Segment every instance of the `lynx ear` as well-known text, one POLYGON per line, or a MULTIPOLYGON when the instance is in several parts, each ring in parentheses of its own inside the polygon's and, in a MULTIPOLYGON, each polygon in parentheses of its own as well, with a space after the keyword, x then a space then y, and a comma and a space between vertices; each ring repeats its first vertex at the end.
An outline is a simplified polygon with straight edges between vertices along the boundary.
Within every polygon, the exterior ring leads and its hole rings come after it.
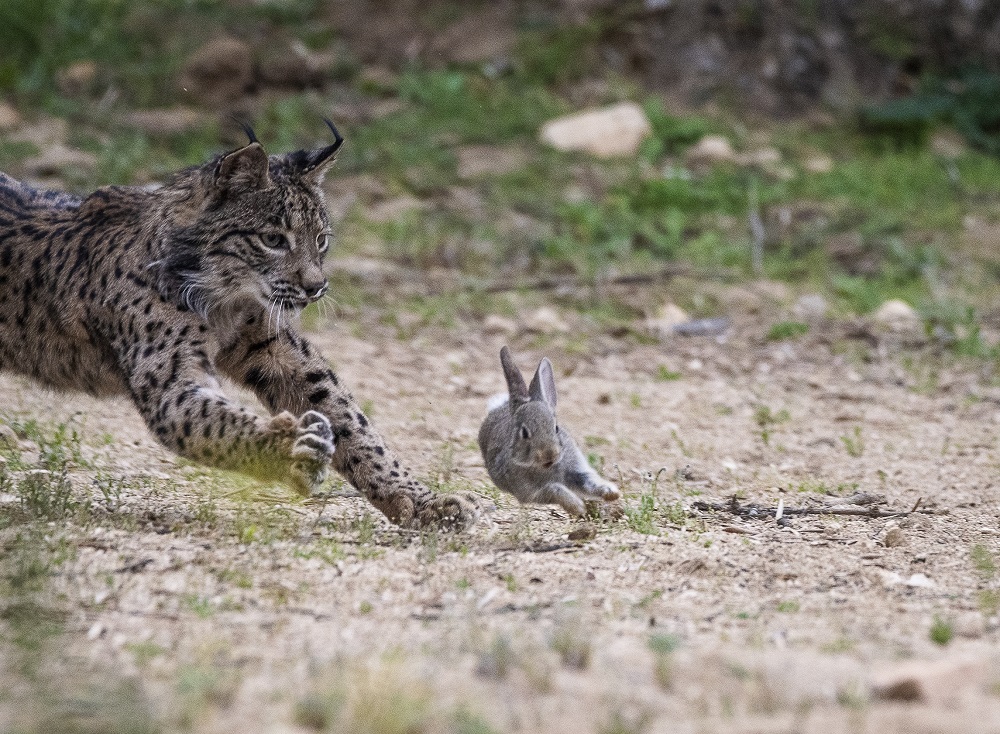
POLYGON ((511 404, 529 402, 529 393, 528 388, 520 371, 516 365, 513 357, 508 347, 504 346, 501 350, 500 355, 501 363, 507 384, 511 404))
POLYGON ((531 382, 529 388, 529 394, 532 400, 539 400, 544 402, 554 411, 556 407, 557 397, 552 365, 548 358, 543 358, 540 362, 531 382))
POLYGON ((218 188, 227 192, 238 191, 248 191, 266 188, 270 185, 268 170, 268 157, 260 143, 255 141, 226 155, 221 158, 216 168, 214 182, 218 188))
POLYGON ((324 118, 324 121, 330 129, 334 136, 334 141, 331 145, 315 150, 303 150, 287 154, 284 158, 287 165, 298 174, 304 177, 314 184, 319 185, 323 180, 329 168, 336 159, 336 153, 343 144, 344 139, 331 120, 324 118))

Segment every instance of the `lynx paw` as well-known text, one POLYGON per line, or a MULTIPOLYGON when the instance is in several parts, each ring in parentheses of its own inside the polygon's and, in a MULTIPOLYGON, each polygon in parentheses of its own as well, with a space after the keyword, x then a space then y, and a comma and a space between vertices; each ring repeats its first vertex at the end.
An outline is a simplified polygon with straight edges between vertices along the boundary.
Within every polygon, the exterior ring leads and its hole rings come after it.
POLYGON ((475 494, 467 492, 461 492, 453 494, 442 494, 434 495, 418 508, 413 521, 413 525, 418 528, 436 528, 446 530, 461 531, 467 529, 476 523, 482 512, 482 502, 475 494))
POLYGON ((333 433, 328 419, 318 412, 310 411, 298 418, 297 437, 294 441, 291 452, 292 459, 291 478, 298 491, 304 494, 310 494, 324 483, 329 473, 329 465, 335 449, 333 433))

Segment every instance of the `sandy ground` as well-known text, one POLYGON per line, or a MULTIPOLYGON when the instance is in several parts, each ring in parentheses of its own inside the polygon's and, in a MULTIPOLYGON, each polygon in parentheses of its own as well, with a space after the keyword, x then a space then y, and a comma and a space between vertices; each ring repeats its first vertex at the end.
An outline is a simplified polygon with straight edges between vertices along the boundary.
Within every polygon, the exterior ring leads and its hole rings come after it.
MULTIPOLYGON (((71 474, 80 491, 99 497, 89 483, 97 475, 124 478, 114 511, 49 526, 48 538, 67 537, 74 550, 53 577, 54 603, 67 610, 66 633, 49 644, 52 671, 71 670, 75 681, 140 681, 142 701, 168 729, 214 732, 368 731, 397 732, 1000 732, 1000 658, 992 573, 983 556, 1000 552, 997 522, 997 440, 1000 394, 979 364, 958 365, 927 348, 900 350, 896 336, 855 338, 841 323, 820 323, 798 341, 768 342, 763 337, 779 309, 736 319, 724 337, 674 337, 652 343, 590 331, 586 340, 567 334, 482 334, 481 328, 419 329, 409 338, 366 314, 324 324, 312 336, 402 455, 434 483, 477 491, 497 506, 469 534, 400 532, 342 486, 325 505, 183 465, 153 443, 130 404, 51 394, 10 376, 0 380, 6 413, 83 426, 85 452, 97 467, 71 474), (523 508, 490 488, 474 441, 487 397, 503 388, 496 353, 509 340, 526 371, 546 354, 556 363, 561 420, 622 488, 633 518, 582 525, 551 508, 523 508), (754 502, 773 508, 859 507, 857 493, 884 496, 883 510, 932 510, 890 519, 844 515, 793 517, 787 524, 696 509, 696 503, 754 502), (656 495, 648 533, 640 532, 642 495, 656 495), (947 646, 930 640, 935 619, 955 634, 947 646), (573 542, 568 533, 592 527, 596 537, 573 542), (660 365, 680 378, 664 380, 660 365)), ((27 686, 19 696, 0 696, 0 730, 7 730, 48 699, 27 686)))

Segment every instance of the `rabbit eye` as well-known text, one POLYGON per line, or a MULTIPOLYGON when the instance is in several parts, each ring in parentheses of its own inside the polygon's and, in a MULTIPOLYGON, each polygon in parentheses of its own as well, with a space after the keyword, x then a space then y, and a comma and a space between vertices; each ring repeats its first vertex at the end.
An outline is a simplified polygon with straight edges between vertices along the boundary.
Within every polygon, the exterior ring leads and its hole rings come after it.
POLYGON ((530 432, 527 426, 522 425, 520 428, 519 433, 521 439, 528 439, 530 436, 530 432))

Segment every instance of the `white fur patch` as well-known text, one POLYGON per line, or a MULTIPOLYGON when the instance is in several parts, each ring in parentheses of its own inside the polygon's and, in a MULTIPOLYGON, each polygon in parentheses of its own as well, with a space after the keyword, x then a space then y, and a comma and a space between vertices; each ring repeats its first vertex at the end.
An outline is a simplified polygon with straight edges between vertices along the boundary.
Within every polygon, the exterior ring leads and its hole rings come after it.
POLYGON ((509 393, 498 393, 489 397, 487 401, 487 411, 491 412, 507 403, 509 400, 509 393))

